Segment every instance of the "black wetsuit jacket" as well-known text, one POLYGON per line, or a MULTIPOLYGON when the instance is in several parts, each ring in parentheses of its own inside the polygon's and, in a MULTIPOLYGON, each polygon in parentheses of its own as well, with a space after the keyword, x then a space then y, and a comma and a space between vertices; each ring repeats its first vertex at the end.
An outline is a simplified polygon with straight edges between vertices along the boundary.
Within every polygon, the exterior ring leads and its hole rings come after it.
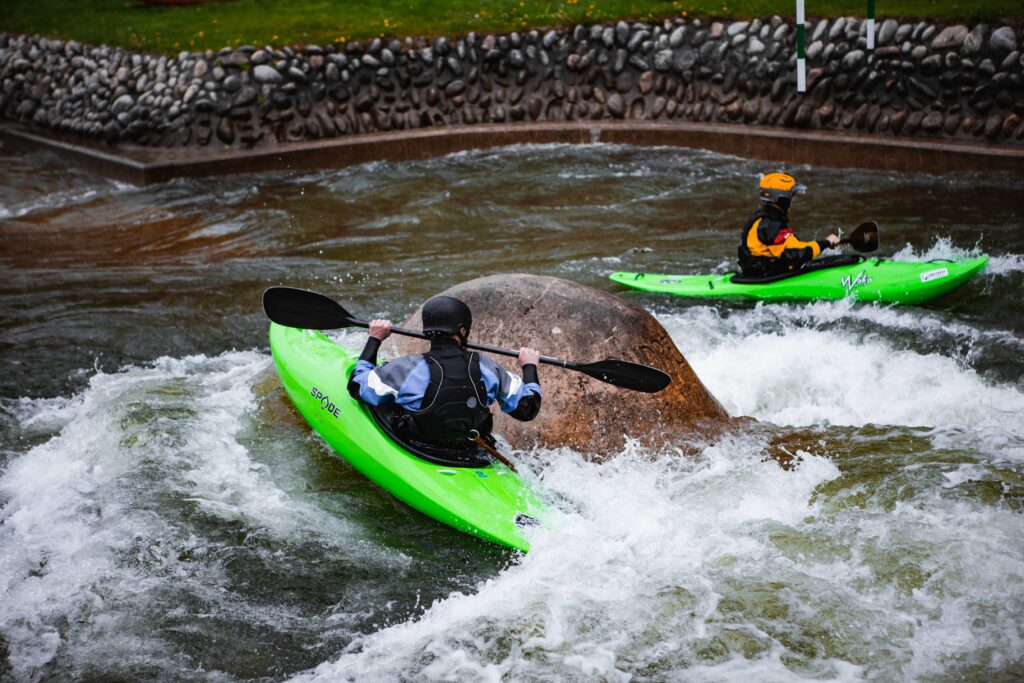
POLYGON ((797 239, 789 225, 788 215, 776 206, 769 204, 756 211, 744 226, 738 251, 738 257, 740 268, 745 276, 762 277, 777 275, 792 271, 813 260, 829 245, 828 240, 821 240, 806 242, 797 239))
POLYGON ((539 413, 541 398, 536 366, 531 364, 522 368, 522 380, 508 373, 491 359, 467 350, 451 337, 438 337, 432 340, 430 351, 421 355, 403 357, 376 368, 376 357, 381 342, 370 336, 349 382, 348 391, 359 400, 371 400, 373 406, 391 402, 387 397, 401 393, 405 402, 413 405, 416 409, 402 409, 398 421, 401 431, 416 441, 448 447, 466 444, 474 432, 486 438, 492 430, 492 417, 488 406, 496 400, 500 402, 504 411, 514 418, 523 421, 531 420, 539 413), (375 374, 374 386, 367 390, 368 374, 375 374), (422 382, 428 372, 430 380, 422 382))

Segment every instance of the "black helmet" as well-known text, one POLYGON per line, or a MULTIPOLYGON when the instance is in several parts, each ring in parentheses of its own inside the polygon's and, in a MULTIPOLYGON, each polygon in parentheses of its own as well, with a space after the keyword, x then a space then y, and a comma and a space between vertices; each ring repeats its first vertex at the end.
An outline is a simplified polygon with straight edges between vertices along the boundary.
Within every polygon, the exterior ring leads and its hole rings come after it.
POLYGON ((468 306, 463 302, 453 297, 447 296, 437 296, 426 302, 422 309, 422 320, 423 332, 429 336, 441 334, 458 335, 465 341, 472 324, 472 315, 468 306), (463 326, 466 331, 465 336, 461 335, 460 330, 463 326))

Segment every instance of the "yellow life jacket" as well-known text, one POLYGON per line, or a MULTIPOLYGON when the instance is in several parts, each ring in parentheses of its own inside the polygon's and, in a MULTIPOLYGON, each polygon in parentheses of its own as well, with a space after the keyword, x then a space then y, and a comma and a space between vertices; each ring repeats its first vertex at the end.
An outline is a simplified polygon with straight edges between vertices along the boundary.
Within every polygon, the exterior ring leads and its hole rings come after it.
POLYGON ((743 229, 738 254, 739 264, 744 275, 759 277, 765 277, 791 271, 814 259, 820 254, 823 247, 822 241, 800 241, 789 226, 787 215, 771 206, 765 206, 754 214, 743 229))

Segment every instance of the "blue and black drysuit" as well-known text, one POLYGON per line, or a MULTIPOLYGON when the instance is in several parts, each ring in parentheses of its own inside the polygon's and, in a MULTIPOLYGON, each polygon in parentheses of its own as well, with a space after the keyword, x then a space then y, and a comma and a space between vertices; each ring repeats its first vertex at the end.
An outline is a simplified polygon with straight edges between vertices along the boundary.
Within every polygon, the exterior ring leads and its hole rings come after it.
POLYGON ((489 358, 465 349, 451 337, 435 337, 427 353, 402 357, 380 366, 376 365, 380 341, 370 336, 350 379, 347 389, 356 398, 376 407, 392 404, 402 407, 400 430, 416 441, 450 448, 467 445, 474 436, 489 437, 492 427, 492 418, 488 406, 497 401, 502 411, 521 421, 531 421, 540 410, 541 395, 536 366, 531 364, 522 367, 523 378, 510 374, 489 358))

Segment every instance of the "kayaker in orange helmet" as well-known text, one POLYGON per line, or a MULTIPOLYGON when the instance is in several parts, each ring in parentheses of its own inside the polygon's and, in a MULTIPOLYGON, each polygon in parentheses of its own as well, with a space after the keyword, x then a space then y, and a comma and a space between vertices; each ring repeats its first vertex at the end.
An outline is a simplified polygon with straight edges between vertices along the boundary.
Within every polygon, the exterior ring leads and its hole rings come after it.
POLYGON ((759 197, 764 204, 748 221, 743 229, 738 254, 739 265, 745 277, 768 277, 796 270, 819 256, 823 249, 839 245, 840 238, 834 234, 829 234, 825 239, 804 242, 798 239, 791 228, 788 214, 796 194, 807 189, 792 176, 778 171, 762 176, 759 185, 759 197))

